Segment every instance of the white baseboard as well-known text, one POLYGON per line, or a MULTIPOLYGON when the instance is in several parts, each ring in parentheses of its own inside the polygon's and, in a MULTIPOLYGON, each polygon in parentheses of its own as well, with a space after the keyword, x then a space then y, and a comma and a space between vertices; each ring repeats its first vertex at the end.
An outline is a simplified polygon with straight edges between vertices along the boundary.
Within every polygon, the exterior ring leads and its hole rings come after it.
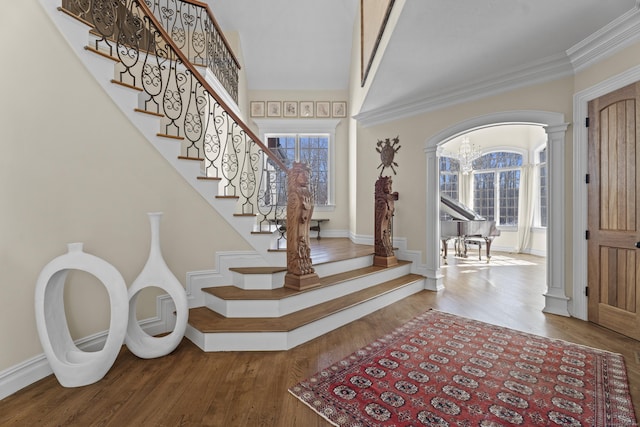
MULTIPOLYGON (((43 353, 0 372, 0 400, 5 398, 30 385, 52 374, 52 368, 43 353)), ((173 314, 175 306, 171 297, 166 294, 157 297, 157 310, 158 316, 140 321, 140 327, 150 335, 155 335, 172 331, 175 325, 175 318, 173 314)), ((97 351, 103 348, 109 331, 104 331, 79 339, 75 341, 76 346, 83 351, 97 351)))

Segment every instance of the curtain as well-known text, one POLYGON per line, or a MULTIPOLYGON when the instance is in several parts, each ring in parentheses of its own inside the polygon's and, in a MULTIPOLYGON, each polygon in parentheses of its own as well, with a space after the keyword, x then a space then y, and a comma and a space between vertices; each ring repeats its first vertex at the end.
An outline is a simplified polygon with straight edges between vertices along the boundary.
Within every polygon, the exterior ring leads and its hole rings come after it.
POLYGON ((528 246, 530 242, 531 230, 533 226, 534 216, 535 212, 539 205, 539 182, 540 178, 538 165, 526 165, 521 168, 519 193, 518 216, 518 228, 516 245, 514 250, 517 254, 523 252, 528 246))
POLYGON ((466 206, 471 208, 473 204, 472 203, 473 187, 472 189, 473 181, 473 173, 465 174, 460 173, 459 178, 460 179, 459 186, 459 201, 466 206))

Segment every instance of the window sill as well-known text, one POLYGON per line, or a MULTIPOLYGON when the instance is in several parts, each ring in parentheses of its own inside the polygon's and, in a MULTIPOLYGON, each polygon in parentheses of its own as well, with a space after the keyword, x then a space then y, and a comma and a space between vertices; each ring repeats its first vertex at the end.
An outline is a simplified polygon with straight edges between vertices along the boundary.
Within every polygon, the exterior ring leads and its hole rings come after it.
POLYGON ((496 228, 501 231, 510 232, 516 232, 518 231, 518 227, 516 226, 497 226, 496 228))
POLYGON ((334 205, 325 205, 321 206, 314 206, 314 211, 317 212, 331 212, 335 211, 336 206, 334 205))

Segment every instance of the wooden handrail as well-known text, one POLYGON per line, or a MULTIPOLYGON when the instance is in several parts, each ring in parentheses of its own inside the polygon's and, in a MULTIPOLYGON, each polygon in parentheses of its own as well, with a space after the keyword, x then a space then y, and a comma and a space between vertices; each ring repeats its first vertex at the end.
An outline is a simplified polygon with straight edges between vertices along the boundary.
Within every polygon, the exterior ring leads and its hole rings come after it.
POLYGON ((203 77, 183 52, 175 43, 156 17, 149 8, 144 1, 136 0, 137 5, 144 11, 148 18, 162 36, 167 44, 173 49, 184 65, 192 74, 209 94, 216 100, 229 116, 236 122, 249 138, 253 140, 276 165, 284 171, 287 171, 287 167, 253 132, 240 117, 238 117, 219 95, 203 77))

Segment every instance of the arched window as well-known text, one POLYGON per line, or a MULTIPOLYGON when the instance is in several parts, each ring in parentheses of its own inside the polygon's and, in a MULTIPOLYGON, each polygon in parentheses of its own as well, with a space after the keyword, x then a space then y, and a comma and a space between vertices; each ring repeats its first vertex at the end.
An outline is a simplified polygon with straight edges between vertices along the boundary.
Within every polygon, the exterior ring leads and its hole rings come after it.
POLYGON ((480 215, 487 219, 496 221, 496 225, 505 226, 518 226, 518 207, 521 169, 523 162, 523 155, 515 152, 501 151, 495 151, 484 154, 473 162, 473 209, 480 215))

